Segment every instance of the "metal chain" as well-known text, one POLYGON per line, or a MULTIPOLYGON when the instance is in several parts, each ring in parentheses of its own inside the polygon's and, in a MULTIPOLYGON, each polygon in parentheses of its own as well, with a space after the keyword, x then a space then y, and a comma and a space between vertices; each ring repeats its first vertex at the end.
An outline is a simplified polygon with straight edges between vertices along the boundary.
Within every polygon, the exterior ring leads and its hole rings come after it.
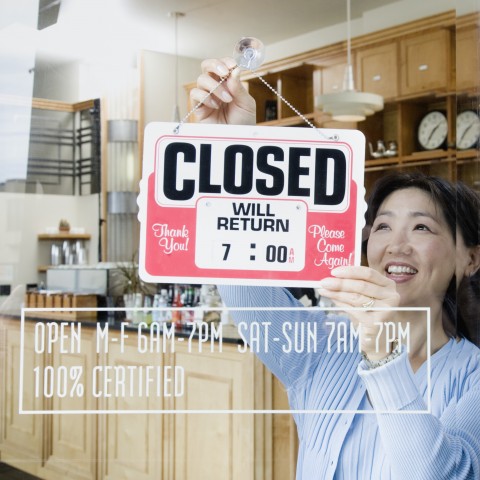
POLYGON ((338 140, 338 135, 334 135, 333 137, 329 137, 324 134, 311 122, 297 109, 287 100, 272 86, 261 76, 256 73, 252 71, 251 73, 257 78, 269 89, 279 98, 298 116, 309 126, 318 132, 322 136, 327 139, 332 140, 338 140))
MULTIPOLYGON (((338 134, 329 137, 324 134, 297 109, 288 101, 272 86, 260 75, 252 70, 249 71, 257 78, 270 90, 279 98, 298 116, 309 126, 321 135, 325 139, 337 141, 339 138, 338 134)), ((187 113, 174 129, 174 133, 178 134, 181 126, 194 112, 204 104, 205 100, 211 96, 230 76, 232 73, 238 66, 236 66, 229 70, 228 74, 220 79, 216 86, 206 94, 204 98, 187 113)))
POLYGON ((204 102, 230 77, 232 73, 239 66, 234 66, 236 67, 231 68, 226 76, 220 78, 220 80, 214 88, 209 91, 201 101, 197 104, 183 117, 175 128, 174 131, 175 134, 178 134, 180 128, 191 115, 199 108, 204 105, 204 102))

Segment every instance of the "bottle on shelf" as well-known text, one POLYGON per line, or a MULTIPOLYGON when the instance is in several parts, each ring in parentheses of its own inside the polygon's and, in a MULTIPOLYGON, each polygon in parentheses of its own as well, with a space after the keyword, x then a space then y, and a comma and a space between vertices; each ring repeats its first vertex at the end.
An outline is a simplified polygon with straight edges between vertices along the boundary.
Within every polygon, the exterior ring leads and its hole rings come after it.
POLYGON ((133 311, 133 316, 132 323, 134 324, 138 324, 142 321, 143 321, 144 312, 141 310, 143 306, 143 301, 142 303, 143 298, 141 293, 135 293, 134 296, 134 308, 137 309, 133 311))
POLYGON ((186 286, 184 292, 184 296, 183 303, 185 307, 192 307, 192 309, 182 311, 182 319, 183 323, 190 323, 194 321, 195 313, 193 309, 194 305, 194 291, 193 286, 186 286))
POLYGON ((169 284, 168 287, 167 304, 168 306, 172 306, 173 305, 174 295, 174 286, 173 284, 169 284))
POLYGON ((143 313, 143 317, 142 321, 149 325, 151 324, 153 320, 152 305, 152 297, 148 295, 145 295, 144 300, 143 306, 146 310, 141 313, 143 313))
POLYGON ((181 290, 179 286, 174 286, 174 292, 172 304, 172 309, 171 320, 178 328, 182 328, 182 312, 179 308, 183 307, 182 299, 181 290))
POLYGON ((165 289, 161 289, 160 293, 155 294, 154 299, 153 305, 152 318, 153 322, 160 323, 166 321, 170 319, 169 311, 165 310, 168 305, 168 291, 165 289))
POLYGON ((201 287, 197 285, 194 289, 194 307, 196 307, 194 311, 194 321, 198 322, 202 322, 203 321, 204 311, 201 307, 204 305, 202 301, 201 287))

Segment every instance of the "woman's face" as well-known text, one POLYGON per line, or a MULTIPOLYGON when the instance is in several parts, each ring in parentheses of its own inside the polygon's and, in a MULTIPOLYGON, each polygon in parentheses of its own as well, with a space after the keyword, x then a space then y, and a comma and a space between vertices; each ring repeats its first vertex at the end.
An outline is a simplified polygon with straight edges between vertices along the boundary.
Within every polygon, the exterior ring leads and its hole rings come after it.
POLYGON ((428 193, 416 188, 409 188, 395 191, 386 198, 380 207, 370 233, 367 250, 368 261, 370 266, 396 282, 397 290, 400 295, 402 306, 425 306, 441 305, 448 286, 456 270, 456 246, 443 214, 435 205, 428 193))

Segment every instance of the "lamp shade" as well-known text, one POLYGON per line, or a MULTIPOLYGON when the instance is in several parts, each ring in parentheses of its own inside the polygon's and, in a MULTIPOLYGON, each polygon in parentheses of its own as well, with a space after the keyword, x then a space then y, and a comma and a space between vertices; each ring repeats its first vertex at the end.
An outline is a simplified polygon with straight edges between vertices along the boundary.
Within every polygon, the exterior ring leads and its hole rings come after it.
POLYGON ((383 109, 384 104, 382 96, 376 94, 347 90, 345 91, 321 95, 316 97, 316 107, 331 115, 333 120, 342 121, 362 121, 368 116, 383 109))
POLYGON ((344 78, 343 91, 321 95, 316 98, 316 107, 331 115, 333 120, 348 122, 354 122, 363 121, 368 116, 383 109, 384 104, 383 97, 376 94, 356 91, 354 84, 354 80, 353 69, 351 59, 350 4, 350 0, 347 0, 347 63, 344 78))

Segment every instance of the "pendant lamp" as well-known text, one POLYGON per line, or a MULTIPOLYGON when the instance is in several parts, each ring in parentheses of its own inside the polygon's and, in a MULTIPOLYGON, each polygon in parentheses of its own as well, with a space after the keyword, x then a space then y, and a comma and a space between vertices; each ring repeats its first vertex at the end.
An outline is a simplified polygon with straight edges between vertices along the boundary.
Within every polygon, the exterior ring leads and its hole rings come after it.
POLYGON ((354 122, 363 121, 368 116, 383 109, 383 97, 379 95, 371 93, 355 91, 352 63, 351 59, 350 0, 347 0, 347 63, 343 85, 343 91, 321 95, 317 97, 316 107, 331 115, 333 120, 348 122, 354 122))
POLYGON ((175 36, 175 40, 174 44, 175 48, 175 103, 173 109, 172 118, 172 122, 176 123, 180 122, 180 117, 178 97, 178 70, 179 66, 178 45, 178 18, 184 17, 186 13, 179 12, 173 11, 175 12, 169 12, 167 16, 173 17, 175 22, 175 30, 174 32, 175 36))

